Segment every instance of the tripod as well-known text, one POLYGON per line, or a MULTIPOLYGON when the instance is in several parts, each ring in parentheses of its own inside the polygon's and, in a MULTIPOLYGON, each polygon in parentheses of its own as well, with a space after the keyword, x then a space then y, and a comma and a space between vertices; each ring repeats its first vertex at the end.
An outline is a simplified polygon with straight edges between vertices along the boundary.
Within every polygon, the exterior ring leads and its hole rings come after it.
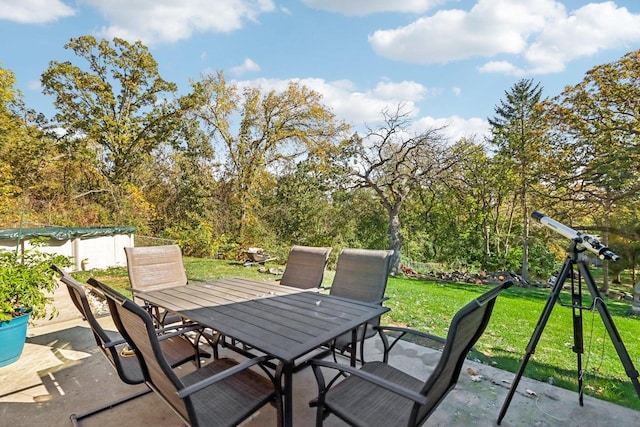
POLYGON ((582 293, 581 278, 584 278, 593 299, 593 304, 597 308, 599 313, 628 376, 631 380, 638 395, 640 398, 640 384, 638 380, 639 373, 635 368, 616 328, 605 304, 596 286, 593 278, 581 254, 585 250, 579 248, 579 239, 574 239, 571 244, 570 251, 559 275, 556 279, 542 314, 527 347, 525 355, 500 412, 497 422, 498 426, 504 417, 527 364, 536 347, 554 306, 558 299, 566 279, 571 278, 571 306, 573 314, 574 345, 573 350, 577 355, 579 403, 583 407, 582 366, 583 340, 582 310, 586 307, 582 307, 582 293), (576 287, 573 276, 573 267, 576 263, 578 268, 578 284, 576 287))

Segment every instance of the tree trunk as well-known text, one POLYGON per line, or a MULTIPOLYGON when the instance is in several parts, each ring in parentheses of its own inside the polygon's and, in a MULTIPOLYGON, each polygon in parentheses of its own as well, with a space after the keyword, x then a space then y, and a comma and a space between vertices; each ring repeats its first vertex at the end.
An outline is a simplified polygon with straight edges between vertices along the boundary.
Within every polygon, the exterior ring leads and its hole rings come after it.
POLYGON ((391 274, 396 275, 400 273, 400 256, 402 247, 401 224, 399 213, 399 208, 394 208, 390 213, 389 229, 388 230, 389 234, 390 246, 394 253, 391 259, 391 274))
MULTIPOLYGON (((600 290, 603 294, 608 295, 609 291, 609 263, 608 259, 603 261, 602 281, 602 285, 600 290)), ((608 206, 605 210, 605 225, 602 237, 602 243, 606 246, 608 246, 609 236, 609 230, 610 222, 609 211, 608 206)))
POLYGON ((529 233, 530 221, 528 213, 528 206, 526 196, 526 191, 523 186, 522 202, 523 218, 523 248, 522 271, 521 276, 527 283, 529 279, 528 264, 528 254, 529 250, 528 245, 529 233))

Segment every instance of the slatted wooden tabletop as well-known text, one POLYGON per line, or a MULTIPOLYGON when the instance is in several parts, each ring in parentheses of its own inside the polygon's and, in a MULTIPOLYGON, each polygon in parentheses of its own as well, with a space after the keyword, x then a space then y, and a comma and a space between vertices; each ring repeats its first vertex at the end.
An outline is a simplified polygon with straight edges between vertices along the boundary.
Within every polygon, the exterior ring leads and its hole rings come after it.
POLYGON ((148 292, 141 295, 148 302, 163 307, 184 317, 216 330, 277 358, 285 363, 289 363, 343 334, 389 310, 388 308, 310 291, 280 285, 276 283, 262 282, 240 278, 231 278, 148 292))

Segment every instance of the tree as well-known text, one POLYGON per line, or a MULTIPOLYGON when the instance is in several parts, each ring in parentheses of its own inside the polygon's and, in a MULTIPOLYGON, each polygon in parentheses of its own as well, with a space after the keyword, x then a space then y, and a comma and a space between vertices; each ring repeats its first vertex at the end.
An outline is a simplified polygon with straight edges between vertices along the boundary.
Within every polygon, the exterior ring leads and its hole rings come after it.
POLYGON ((513 251, 511 232, 513 225, 513 205, 512 182, 501 161, 488 155, 486 147, 471 140, 460 142, 469 144, 466 155, 453 168, 436 199, 442 201, 438 208, 442 215, 447 217, 449 235, 440 230, 441 239, 438 243, 440 254, 469 266, 477 265, 491 271, 512 269, 513 251), (448 250, 442 251, 444 246, 448 246, 448 250))
POLYGON ((466 144, 449 147, 440 127, 418 132, 411 136, 406 132, 410 122, 410 113, 403 111, 403 105, 398 105, 395 111, 386 110, 382 112, 383 124, 377 128, 369 128, 367 133, 362 139, 354 138, 351 149, 352 155, 349 163, 351 176, 356 187, 372 189, 387 213, 389 221, 388 226, 389 245, 394 251, 391 270, 396 275, 400 270, 400 257, 403 241, 401 230, 401 209, 409 194, 419 187, 432 185, 463 156, 466 150, 466 144))
MULTIPOLYGON (((612 226, 612 215, 617 206, 637 200, 640 189, 640 49, 628 53, 617 61, 597 66, 589 70, 581 83, 568 87, 559 95, 545 105, 549 120, 553 125, 562 146, 557 150, 564 155, 563 160, 568 167, 563 177, 564 185, 575 202, 590 206, 599 205, 599 209, 589 209, 592 220, 603 233, 603 244, 609 245, 609 231, 612 226)), ((608 293, 608 263, 605 263, 602 291, 608 293)))
POLYGON ((335 217, 326 178, 316 171, 317 167, 311 160, 299 162, 293 171, 282 173, 278 175, 272 188, 262 193, 260 217, 274 233, 274 238, 287 250, 294 244, 312 246, 333 246, 335 234, 335 217))
POLYGON ((520 203, 522 218, 522 277, 527 281, 529 276, 528 259, 529 231, 530 220, 529 215, 529 203, 530 193, 539 181, 540 170, 545 160, 541 154, 545 143, 544 133, 545 124, 540 106, 542 93, 542 88, 531 80, 523 80, 516 83, 510 90, 505 92, 505 97, 495 109, 495 117, 488 119, 491 127, 491 143, 497 148, 496 159, 504 165, 504 170, 513 181, 516 196, 520 203))
POLYGON ((0 164, 0 217, 3 223, 7 224, 7 218, 15 210, 16 206, 17 196, 20 192, 20 188, 16 185, 13 164, 9 157, 20 138, 22 133, 21 126, 13 110, 17 98, 20 94, 15 87, 15 74, 10 70, 0 67, 0 155, 3 160, 0 164))
POLYGON ((111 201, 116 208, 127 193, 126 186, 131 183, 142 165, 149 160, 154 150, 173 140, 185 113, 179 102, 172 102, 172 98, 177 89, 175 84, 166 81, 159 76, 157 62, 141 42, 131 44, 122 39, 114 38, 112 43, 106 40, 97 41, 93 36, 84 36, 72 39, 64 47, 73 51, 85 63, 81 66, 66 62, 52 61, 41 79, 45 94, 53 95, 57 112, 55 119, 66 132, 66 137, 62 140, 63 150, 86 154, 85 159, 97 167, 104 179, 102 183, 93 183, 101 188, 92 188, 87 191, 107 191, 113 194, 111 201))
POLYGON ((241 90, 234 84, 227 84, 222 71, 214 75, 205 76, 201 81, 193 83, 194 91, 203 98, 201 104, 207 106, 200 111, 200 117, 213 140, 221 145, 224 153, 225 178, 231 185, 230 200, 235 210, 236 235, 241 246, 253 245, 259 236, 258 212, 260 208, 258 196, 263 188, 274 185, 274 177, 280 169, 287 170, 291 165, 308 158, 329 159, 348 128, 342 123, 338 122, 328 108, 321 103, 321 95, 292 81, 283 92, 271 91, 264 93, 258 88, 247 87, 241 90))
POLYGON ((7 226, 14 226, 22 216, 25 221, 39 222, 40 217, 46 215, 46 210, 41 205, 48 194, 47 189, 55 185, 56 171, 53 171, 51 166, 57 154, 54 143, 42 129, 42 117, 26 107, 19 90, 15 89, 15 77, 12 71, 0 67, 0 160, 0 217, 7 226))

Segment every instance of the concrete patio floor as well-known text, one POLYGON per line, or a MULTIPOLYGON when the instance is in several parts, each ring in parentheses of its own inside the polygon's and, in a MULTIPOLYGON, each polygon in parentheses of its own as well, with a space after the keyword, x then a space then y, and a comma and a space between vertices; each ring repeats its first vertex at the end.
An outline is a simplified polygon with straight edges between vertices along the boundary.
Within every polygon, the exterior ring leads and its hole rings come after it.
MULTIPOLYGON (((71 426, 69 416, 73 413, 80 413, 143 389, 145 386, 130 386, 121 382, 116 374, 97 348, 90 330, 71 304, 65 288, 61 287, 55 294, 55 304, 61 314, 52 321, 40 321, 34 326, 30 326, 24 352, 18 361, 0 369, 0 426, 22 425, 71 426)), ((640 412, 584 395, 584 406, 579 405, 576 393, 523 377, 501 426, 563 426, 567 424, 578 426, 640 427, 640 412)), ((494 426, 514 374, 468 360, 465 364, 458 384, 427 422, 428 426, 494 426), (479 381, 468 373, 469 368, 480 376, 479 381)), ((152 393, 83 420, 81 426, 182 426, 182 422, 160 398, 152 393)), ((318 394, 312 369, 305 369, 294 375, 294 425, 303 427, 314 425, 315 409, 309 408, 308 402, 318 394)), ((392 363, 420 378, 425 378, 438 357, 437 350, 403 342, 401 348, 394 350, 392 363)), ((276 412, 274 407, 267 405, 242 425, 248 427, 275 426, 276 412)), ((366 356, 373 360, 381 353, 381 342, 369 339, 366 356)), ((344 426, 341 421, 332 415, 325 421, 326 426, 344 426)), ((100 318, 107 327, 113 328, 110 316, 100 318)), ((188 365, 181 369, 193 369, 188 365)))

